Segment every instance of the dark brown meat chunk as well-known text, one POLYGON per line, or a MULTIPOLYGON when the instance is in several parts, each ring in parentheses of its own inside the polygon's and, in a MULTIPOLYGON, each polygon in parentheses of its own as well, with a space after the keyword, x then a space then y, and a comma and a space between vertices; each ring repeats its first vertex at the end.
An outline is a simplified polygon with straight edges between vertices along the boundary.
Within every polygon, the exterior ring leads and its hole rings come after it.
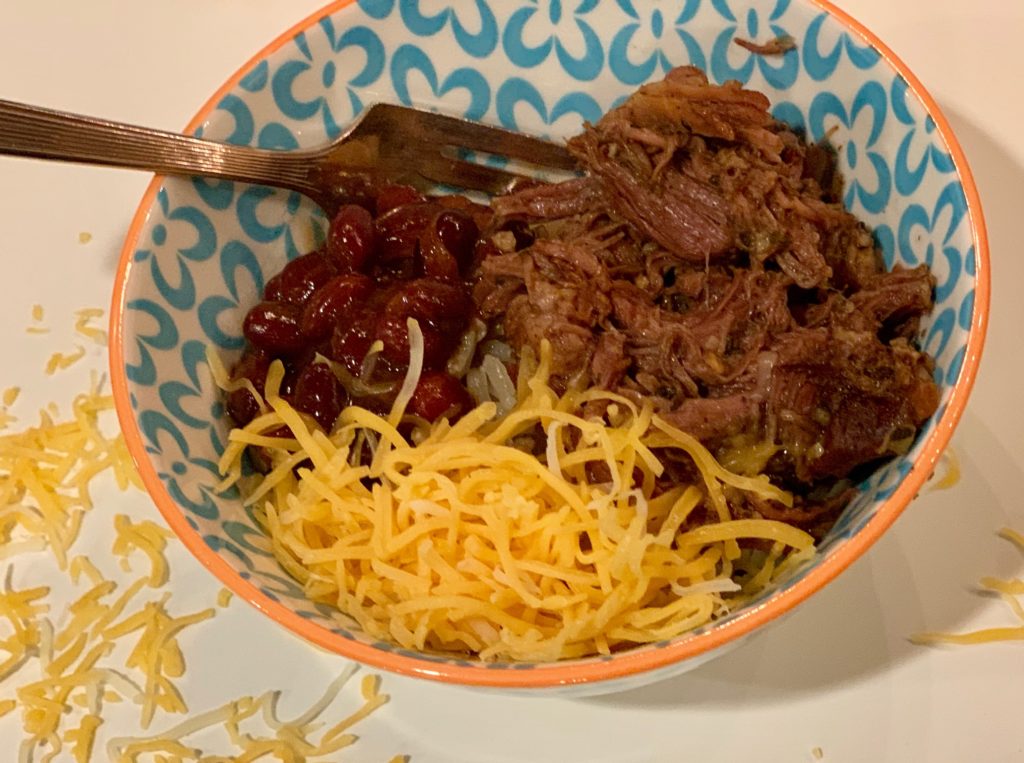
MULTIPOLYGON (((635 399, 650 399, 664 418, 725 456, 744 445, 769 444, 767 471, 803 495, 792 515, 809 527, 844 503, 842 480, 859 467, 903 451, 939 403, 930 359, 913 345, 921 318, 932 308, 934 282, 926 266, 886 271, 870 230, 845 209, 833 150, 808 143, 769 116, 767 99, 736 84, 713 85, 696 69, 683 67, 646 86, 568 144, 589 175, 557 185, 525 187, 493 202, 495 231, 512 219, 529 230, 514 252, 492 250, 476 270, 473 297, 481 316, 495 323, 515 350, 551 342, 556 385, 595 384, 635 399)), ((747 508, 763 516, 783 516, 782 507, 747 508)))
POLYGON ((844 269, 840 279, 853 281, 879 269, 873 241, 856 219, 836 202, 829 154, 811 149, 769 115, 767 98, 732 83, 712 86, 697 69, 685 68, 672 71, 663 81, 647 85, 568 144, 572 153, 604 186, 604 202, 640 233, 684 261, 702 264, 743 250, 757 263, 773 262, 802 288, 825 286, 837 265, 844 269), (831 185, 824 190, 818 181, 831 185))

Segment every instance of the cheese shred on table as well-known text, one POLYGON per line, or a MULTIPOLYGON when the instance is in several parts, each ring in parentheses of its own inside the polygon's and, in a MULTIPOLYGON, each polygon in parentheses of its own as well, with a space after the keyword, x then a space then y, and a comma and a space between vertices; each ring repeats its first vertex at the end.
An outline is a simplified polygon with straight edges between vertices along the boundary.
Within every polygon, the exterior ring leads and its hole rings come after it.
MULTIPOLYGON (((248 500, 267 529, 277 558, 315 600, 329 602, 357 621, 371 637, 389 639, 408 649, 476 653, 484 660, 548 661, 609 652, 616 648, 671 638, 710 622, 789 567, 813 554, 812 536, 786 523, 762 519, 733 519, 726 498, 727 491, 745 491, 789 505, 792 497, 762 477, 744 477, 725 470, 697 440, 654 415, 652 408, 599 389, 556 394, 548 384, 552 350, 545 345, 539 359, 522 358, 515 405, 507 415, 498 417, 495 402, 484 403, 453 424, 444 419, 405 438, 399 429, 405 395, 386 418, 358 406, 346 407, 329 437, 279 396, 284 367, 273 363, 266 382, 265 411, 244 428, 234 430, 220 465, 227 485, 241 480, 243 451, 250 444, 269 445, 274 468, 248 491, 248 500), (655 488, 666 458, 689 460, 699 479, 658 492, 655 488), (748 539, 768 542, 772 567, 765 575, 739 542, 748 539), (547 444, 540 458, 516 447, 522 435, 545 433, 547 444), (580 415, 586 402, 606 401, 609 421, 580 415), (276 442, 262 435, 284 425, 292 435, 276 442), (600 483, 587 477, 597 467, 610 476, 600 483), (709 523, 692 523, 690 517, 706 511, 709 523), (742 566, 753 578, 735 575, 742 566)), ((410 320, 411 377, 415 376, 422 344, 415 322, 410 320)), ((416 379, 408 377, 402 389, 414 389, 416 379)))
MULTIPOLYGON (((1018 621, 1019 625, 987 628, 964 633, 925 632, 912 635, 910 639, 913 643, 924 645, 949 644, 954 645, 973 645, 1005 641, 1024 641, 1024 605, 1019 598, 1024 595, 1024 579, 1019 578, 1003 579, 991 577, 984 577, 978 583, 983 590, 998 595, 1006 604, 1018 621)), ((1024 554, 1024 535, 1014 529, 1007 527, 999 531, 999 537, 1004 538, 1024 554)))
POLYGON ((71 419, 56 423, 49 412, 41 411, 39 425, 20 432, 0 436, 0 558, 7 558, 21 551, 38 550, 45 544, 55 556, 61 569, 67 569, 68 550, 78 535, 84 513, 93 506, 89 485, 96 476, 109 470, 122 491, 132 485, 142 488, 122 437, 105 435, 99 419, 113 411, 113 397, 100 394, 97 382, 92 391, 74 398, 71 419))
MULTIPOLYGON (((148 520, 135 521, 124 515, 114 516, 112 552, 125 572, 132 572, 131 560, 139 553, 148 562, 149 572, 123 587, 108 578, 84 555, 70 555, 84 518, 93 505, 89 486, 100 474, 111 473, 119 487, 142 486, 121 437, 104 435, 101 418, 113 410, 113 401, 95 388, 74 400, 70 421, 56 422, 52 411, 42 411, 39 426, 0 437, 0 557, 7 569, 0 591, 0 718, 18 711, 22 728, 21 743, 5 745, 5 754, 20 761, 72 760, 81 763, 96 760, 255 760, 275 755, 280 760, 300 760, 333 753, 356 740, 346 730, 388 700, 375 680, 363 681, 363 704, 312 742, 317 719, 351 674, 347 672, 309 712, 289 723, 275 720, 276 693, 257 698, 243 697, 213 712, 193 717, 162 736, 112 739, 102 753, 96 752, 106 703, 137 703, 141 728, 145 729, 162 713, 185 713, 189 710, 175 682, 185 674, 185 657, 178 639, 182 632, 214 616, 214 608, 178 616, 168 609, 169 592, 143 593, 166 586, 170 572, 165 552, 170 531, 148 520), (48 550, 80 592, 70 604, 52 612, 49 586, 14 587, 12 580, 22 554, 48 550), (220 723, 239 754, 217 757, 180 742, 184 735, 220 723), (239 723, 258 712, 270 736, 239 732, 239 723)), ((17 391, 4 392, 4 404, 13 403, 17 391)), ((96 311, 80 311, 84 319, 96 318, 96 311)))

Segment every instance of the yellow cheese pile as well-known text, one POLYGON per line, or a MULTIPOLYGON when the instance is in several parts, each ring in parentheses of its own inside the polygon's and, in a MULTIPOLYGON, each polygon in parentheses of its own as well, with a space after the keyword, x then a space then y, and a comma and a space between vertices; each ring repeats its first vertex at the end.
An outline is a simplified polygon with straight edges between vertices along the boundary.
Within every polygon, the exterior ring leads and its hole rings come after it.
MULTIPOLYGON (((988 628, 965 633, 950 633, 928 632, 917 634, 911 637, 911 641, 918 644, 959 644, 963 645, 987 643, 1002 641, 1024 641, 1024 604, 1020 601, 1024 593, 1024 580, 1019 578, 1003 579, 985 576, 978 584, 986 591, 997 594, 1003 600, 1018 619, 1020 624, 1013 626, 988 628)), ((1010 528, 1003 528, 998 535, 1011 543, 1024 553, 1024 535, 1010 528)))
MULTIPOLYGON (((53 409, 42 412, 39 426, 0 436, 0 558, 7 570, 0 592, 0 717, 19 710, 23 736, 17 751, 18 761, 63 759, 120 761, 153 760, 303 760, 331 754, 355 740, 346 729, 387 701, 371 675, 364 679, 364 699, 360 708, 325 730, 315 742, 310 738, 323 723, 316 722, 350 674, 333 683, 328 695, 295 721, 278 722, 275 707, 277 693, 242 698, 188 720, 162 734, 150 737, 110 739, 103 754, 96 751, 105 705, 127 701, 139 705, 141 728, 147 728, 159 713, 186 713, 187 705, 175 683, 185 672, 185 660, 178 638, 184 630, 214 616, 213 607, 189 614, 173 614, 168 607, 170 593, 158 591, 168 582, 170 571, 165 554, 169 531, 147 520, 135 522, 123 515, 114 516, 111 552, 125 572, 132 572, 132 559, 142 556, 148 563, 148 572, 124 587, 104 577, 88 557, 72 555, 73 546, 93 501, 89 488, 98 476, 110 473, 121 489, 142 486, 121 436, 106 436, 103 418, 112 416, 113 401, 95 388, 73 400, 71 419, 55 422, 53 409), (68 607, 51 608, 49 586, 15 587, 11 582, 24 554, 48 549, 78 591, 68 607), (221 726, 237 753, 227 756, 210 755, 187 743, 188 736, 211 726, 221 726), (266 731, 239 731, 241 724, 257 715, 266 731)), ((79 310, 76 331, 100 344, 106 342, 106 333, 88 324, 103 311, 79 310)), ((6 410, 18 399, 17 387, 3 392, 2 424, 12 419, 6 410)), ((38 557, 23 568, 21 577, 38 577, 38 557)), ((4 744, 4 760, 16 755, 13 741, 4 744)), ((230 597, 218 596, 218 603, 225 607, 230 597)), ((35 320, 42 320, 42 308, 33 311, 35 320)))
POLYGON ((84 515, 93 505, 88 485, 101 473, 110 471, 122 491, 130 485, 142 487, 122 438, 106 436, 100 425, 100 416, 113 413, 113 397, 100 394, 95 383, 93 391, 74 398, 71 420, 56 423, 50 412, 42 411, 40 424, 20 432, 0 436, 0 559, 25 551, 51 548, 61 569, 66 569, 69 549, 77 537, 84 515))
POLYGON ((444 420, 404 438, 397 426, 422 364, 419 328, 410 320, 411 369, 391 415, 385 419, 355 405, 344 410, 328 437, 278 395, 284 368, 273 364, 266 384, 266 411, 243 429, 234 430, 220 466, 230 484, 241 476, 241 454, 248 445, 269 448, 275 467, 247 496, 261 513, 280 563, 304 585, 309 597, 338 606, 374 638, 389 639, 409 649, 478 654, 483 659, 546 661, 578 657, 671 638, 713 620, 769 582, 777 570, 813 554, 813 538, 795 527, 771 520, 731 518, 726 491, 745 491, 789 505, 791 497, 761 477, 744 477, 725 470, 698 441, 623 397, 600 390, 572 391, 560 396, 549 387, 550 347, 544 347, 539 362, 524 357, 517 386, 518 402, 509 415, 498 417, 494 403, 484 403, 453 425, 444 420), (693 466, 699 480, 656 492, 656 481, 665 471, 663 459, 683 460, 693 466), (771 549, 756 565, 737 542, 745 538, 770 541, 771 549), (582 406, 599 401, 608 403, 608 421, 581 416, 582 406), (545 438, 543 459, 519 449, 524 439, 545 438), (293 437, 274 439, 264 434, 285 424, 293 437), (745 591, 737 583, 739 566, 745 567, 745 591), (707 522, 690 521, 707 511, 707 522))

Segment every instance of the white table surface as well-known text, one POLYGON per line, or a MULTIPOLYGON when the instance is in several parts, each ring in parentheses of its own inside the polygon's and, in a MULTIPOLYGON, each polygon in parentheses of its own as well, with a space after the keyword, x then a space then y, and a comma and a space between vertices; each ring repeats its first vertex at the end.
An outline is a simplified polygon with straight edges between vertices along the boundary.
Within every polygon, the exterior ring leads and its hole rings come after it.
MULTIPOLYGON (((1024 68, 1024 3, 1019 0, 842 0, 841 5, 880 35, 910 66, 940 102, 960 138, 980 186, 989 225, 994 276, 989 340, 974 396, 953 442, 964 472, 955 489, 924 494, 864 558, 779 625, 728 656, 670 682, 625 694, 585 700, 508 698, 385 676, 392 702, 357 729, 363 738, 340 759, 367 762, 406 752, 415 761, 811 761, 818 746, 827 761, 1024 761, 1024 643, 930 650, 909 644, 907 634, 923 629, 963 629, 1015 622, 999 600, 978 596, 973 585, 983 574, 1021 575, 1024 559, 994 533, 1005 524, 1024 529, 1024 407, 1022 403, 1024 300, 1016 290, 1024 281, 1024 104, 1020 83, 1024 68)), ((0 5, 0 97, 178 130, 219 85, 265 43, 318 7, 321 0, 4 0, 0 5)), ((41 371, 50 352, 73 348, 72 311, 85 306, 107 307, 116 261, 131 216, 149 178, 143 174, 0 158, 0 216, 4 270, 0 280, 2 387, 19 384, 24 390, 15 410, 27 424, 38 407, 52 400, 67 408, 73 394, 86 389, 89 369, 106 369, 105 351, 91 351, 87 362, 48 379, 41 371), (52 333, 44 338, 24 334, 34 302, 45 305, 52 333), (89 244, 78 243, 80 231, 93 234, 89 244)), ((182 636, 189 670, 181 685, 193 712, 244 694, 279 688, 285 710, 298 709, 317 695, 345 661, 310 648, 236 599, 226 611, 182 636)), ((103 491, 76 551, 108 564, 111 515, 121 512, 161 521, 145 494, 103 491)), ((171 550, 173 609, 189 612, 212 604, 219 586, 175 541, 171 550)), ((24 584, 48 575, 48 559, 42 555, 17 563, 15 580, 24 584)), ((0 760, 13 760, 19 729, 14 715, 0 721, 0 760)), ((136 714, 113 713, 103 732, 135 733, 136 714)))

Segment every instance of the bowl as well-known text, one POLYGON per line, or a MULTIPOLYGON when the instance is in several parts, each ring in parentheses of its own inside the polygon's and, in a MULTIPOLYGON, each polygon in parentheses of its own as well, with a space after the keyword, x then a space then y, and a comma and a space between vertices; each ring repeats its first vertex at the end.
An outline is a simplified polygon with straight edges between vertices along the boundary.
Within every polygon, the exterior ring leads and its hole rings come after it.
POLYGON ((242 349, 241 321, 269 276, 324 237, 327 221, 300 195, 241 183, 155 177, 140 203, 123 248, 113 297, 111 367, 117 409, 125 437, 151 497, 184 544, 219 580, 274 621, 323 648, 387 671, 462 685, 584 693, 630 688, 687 670, 737 644, 820 590, 871 546, 916 495, 934 468, 965 407, 982 351, 989 298, 988 251, 979 197, 963 154, 937 104, 898 58, 862 26, 823 0, 596 0, 575 4, 521 2, 429 3, 362 0, 331 4, 278 37, 217 91, 189 124, 188 131, 229 142, 286 150, 330 140, 367 105, 379 101, 418 105, 548 136, 568 136, 642 84, 678 64, 698 64, 715 81, 735 79, 770 96, 776 117, 838 146, 849 208, 873 227, 888 265, 929 263, 937 279, 935 310, 923 326, 923 345, 935 358, 941 404, 908 453, 874 472, 822 542, 813 562, 751 603, 708 626, 668 641, 607 656, 548 664, 483 663, 413 652, 370 638, 333 609, 310 601, 273 558, 266 538, 236 493, 216 494, 217 463, 229 426, 206 364, 205 349, 210 344, 230 362, 242 349), (731 43, 734 36, 761 41, 781 35, 793 37, 795 48, 780 56, 759 56, 731 43))

